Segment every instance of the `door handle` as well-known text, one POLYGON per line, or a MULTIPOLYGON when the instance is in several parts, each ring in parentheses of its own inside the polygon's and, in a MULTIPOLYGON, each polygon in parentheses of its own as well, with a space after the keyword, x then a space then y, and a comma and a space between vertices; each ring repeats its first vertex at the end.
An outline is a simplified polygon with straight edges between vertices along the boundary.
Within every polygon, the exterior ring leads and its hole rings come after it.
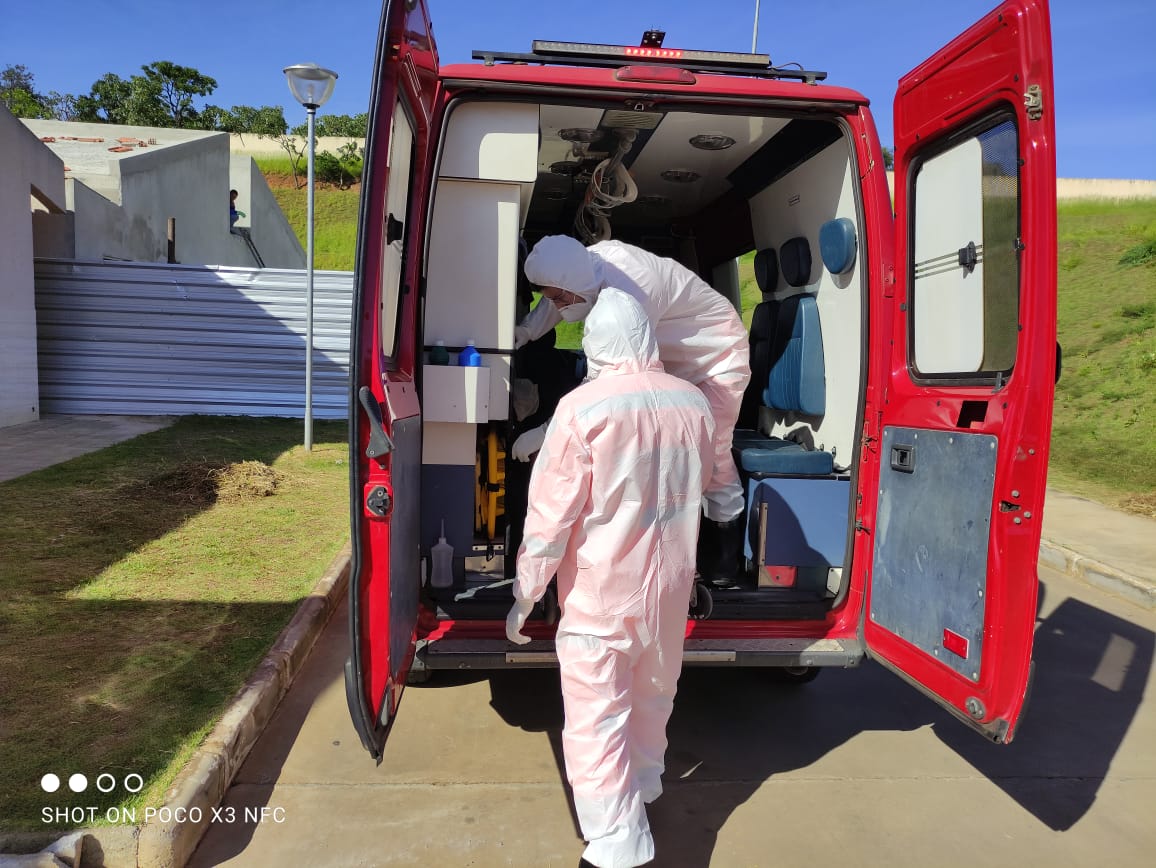
POLYGON ((388 214, 386 230, 386 238, 387 244, 391 244, 395 241, 401 239, 404 227, 404 223, 395 218, 393 214, 388 214))
POLYGON ((394 444, 384 429, 380 407, 368 386, 362 386, 357 394, 368 419, 370 428, 370 437, 365 452, 367 458, 380 458, 393 450, 394 444))
POLYGON ((890 460, 890 465, 893 470, 905 473, 913 473, 915 468, 915 447, 912 445, 894 445, 891 447, 890 460))

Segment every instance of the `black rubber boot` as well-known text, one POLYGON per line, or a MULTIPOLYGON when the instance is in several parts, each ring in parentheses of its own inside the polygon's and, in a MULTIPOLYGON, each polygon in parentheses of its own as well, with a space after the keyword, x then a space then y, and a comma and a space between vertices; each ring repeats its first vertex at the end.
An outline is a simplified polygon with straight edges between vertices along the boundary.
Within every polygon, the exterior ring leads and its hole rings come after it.
POLYGON ((745 527, 745 518, 741 516, 724 523, 715 523, 716 544, 713 570, 710 580, 716 587, 732 586, 738 583, 742 575, 740 561, 743 556, 743 546, 745 527))
POLYGON ((704 517, 701 521, 696 553, 697 566, 701 582, 709 582, 713 580, 717 566, 717 557, 719 545, 719 532, 717 523, 704 517))

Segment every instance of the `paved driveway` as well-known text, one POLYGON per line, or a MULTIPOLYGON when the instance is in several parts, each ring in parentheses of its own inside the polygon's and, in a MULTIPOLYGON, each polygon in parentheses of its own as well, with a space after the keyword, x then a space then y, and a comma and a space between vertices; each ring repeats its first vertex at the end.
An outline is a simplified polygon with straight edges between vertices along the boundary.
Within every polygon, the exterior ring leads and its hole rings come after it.
MULTIPOLYGON (((1114 868, 1151 865, 1156 842, 1156 700, 1151 699, 1155 615, 1049 570, 1042 570, 1045 591, 1037 636, 1035 693, 1015 744, 991 746, 878 665, 825 672, 811 685, 793 689, 774 684, 758 670, 687 670, 671 724, 665 794, 650 810, 661 866, 913 866, 1110 865, 1114 868)), ((380 767, 363 751, 348 719, 341 673, 348 633, 343 609, 332 621, 300 678, 237 777, 225 803, 226 814, 207 833, 191 865, 430 866, 576 866, 581 849, 561 769, 561 706, 555 672, 529 671, 443 681, 408 689, 380 767), (246 807, 264 818, 260 824, 243 822, 246 807)))

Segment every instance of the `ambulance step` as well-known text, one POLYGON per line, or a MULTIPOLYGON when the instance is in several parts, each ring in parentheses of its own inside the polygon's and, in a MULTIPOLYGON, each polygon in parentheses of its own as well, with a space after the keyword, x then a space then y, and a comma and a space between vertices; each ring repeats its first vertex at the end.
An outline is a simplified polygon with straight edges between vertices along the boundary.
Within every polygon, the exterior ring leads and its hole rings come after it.
MULTIPOLYGON (((787 666, 830 666, 846 668, 858 665, 864 655, 863 647, 853 640, 783 638, 779 639, 690 639, 685 644, 684 661, 687 666, 720 665, 762 667, 787 666)), ((444 639, 432 642, 420 641, 417 653, 421 665, 429 669, 456 669, 551 668, 558 665, 553 640, 534 640, 520 647, 501 639, 444 639)))

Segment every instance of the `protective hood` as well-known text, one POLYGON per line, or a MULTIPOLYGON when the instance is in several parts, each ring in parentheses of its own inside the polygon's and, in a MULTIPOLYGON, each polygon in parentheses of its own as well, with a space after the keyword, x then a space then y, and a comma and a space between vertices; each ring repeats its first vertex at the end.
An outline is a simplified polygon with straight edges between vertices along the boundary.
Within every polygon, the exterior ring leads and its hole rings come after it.
POLYGON ((612 368, 624 371, 662 370, 657 344, 650 321, 641 305, 626 293, 616 288, 608 287, 599 292, 598 298, 586 320, 582 344, 591 372, 612 368))
POLYGON ((544 237, 535 245, 526 260, 524 270, 527 278, 536 285, 557 287, 579 295, 589 302, 595 301, 602 284, 601 260, 593 256, 581 242, 571 237, 558 235, 544 237))

